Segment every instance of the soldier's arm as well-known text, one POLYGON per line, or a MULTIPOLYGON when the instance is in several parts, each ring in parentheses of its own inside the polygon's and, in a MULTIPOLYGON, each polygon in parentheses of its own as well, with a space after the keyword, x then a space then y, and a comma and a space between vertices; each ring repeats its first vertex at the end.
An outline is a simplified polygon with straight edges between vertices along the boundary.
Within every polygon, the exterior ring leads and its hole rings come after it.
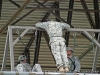
POLYGON ((81 67, 79 58, 75 57, 75 70, 73 71, 78 72, 80 72, 80 69, 81 67))
POLYGON ((35 24, 36 27, 45 28, 46 26, 46 22, 40 22, 35 24))
POLYGON ((70 25, 66 23, 59 23, 62 25, 63 29, 69 29, 70 27, 70 25))

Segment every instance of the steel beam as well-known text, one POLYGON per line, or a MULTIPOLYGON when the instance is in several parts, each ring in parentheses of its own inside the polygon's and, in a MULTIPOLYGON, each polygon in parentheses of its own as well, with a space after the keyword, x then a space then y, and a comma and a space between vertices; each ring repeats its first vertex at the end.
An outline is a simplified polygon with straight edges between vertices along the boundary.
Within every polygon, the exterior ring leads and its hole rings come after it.
MULTIPOLYGON (((70 25, 71 25, 72 15, 72 11, 68 11, 67 19, 67 23, 70 25)), ((65 32, 65 34, 66 46, 68 46, 69 40, 69 38, 70 32, 65 32)), ((74 0, 70 0, 69 3, 69 9, 73 9, 74 4, 74 0)))
MULTIPOLYGON (((85 31, 90 32, 99 33, 100 31, 100 29, 83 29, 79 28, 81 29, 77 28, 72 28, 68 29, 66 30, 65 28, 64 32, 65 31, 78 32, 84 32, 85 31)), ((27 29, 27 28, 35 30, 46 31, 44 29, 40 28, 38 28, 34 26, 30 27, 32 26, 28 27, 30 26, 10 26, 14 29, 18 29, 16 28, 21 29, 27 29)))
MULTIPOLYGON (((38 5, 38 6, 34 8, 32 7, 30 11, 21 17, 11 24, 12 25, 14 25, 21 20, 27 16, 38 8, 40 8, 41 5, 38 5)), ((47 0, 45 0, 43 3, 43 4, 47 2, 47 0)))
POLYGON ((29 28, 26 28, 20 35, 18 34, 19 35, 18 38, 17 37, 13 43, 13 47, 20 39, 21 38, 29 31, 29 28))
POLYGON ((92 41, 100 48, 100 45, 95 39, 93 40, 91 35, 86 31, 82 32, 92 41))
POLYGON ((32 35, 32 36, 27 45, 25 48, 24 52, 22 53, 27 56, 29 65, 30 63, 30 50, 29 50, 31 45, 32 45, 33 42, 35 38, 35 31, 32 35))
MULTIPOLYGON (((97 62, 98 58, 99 50, 100 49, 97 45, 96 47, 96 51, 95 52, 93 64, 92 69, 92 71, 96 71, 97 62)), ((95 12, 94 15, 95 15, 95 19, 96 29, 100 29, 100 23, 99 12, 95 12)), ((98 2, 100 1, 96 0, 93 0, 94 6, 94 10, 99 10, 99 3, 98 2)), ((97 32, 96 37, 97 40, 100 44, 100 33, 98 34, 97 32)))
POLYGON ((35 36, 36 40, 35 46, 34 57, 34 61, 33 65, 36 65, 34 64, 38 63, 38 58, 40 46, 41 38, 42 32, 38 31, 36 31, 36 38, 35 36))
POLYGON ((2 1, 4 0, 0 0, 0 18, 1 20, 1 16, 2 8, 2 1))
POLYGON ((12 0, 9 0, 9 1, 19 8, 21 7, 21 6, 12 0))
MULTIPOLYGON (((95 27, 96 29, 100 29, 99 18, 99 12, 94 12, 95 18, 95 27)), ((99 3, 98 2, 100 1, 97 0, 93 0, 94 6, 94 10, 99 10, 99 3)), ((98 34, 96 34, 96 39, 98 36, 98 34)))
MULTIPOLYGON (((81 32, 85 33, 83 34, 86 35, 88 39, 92 41, 92 37, 88 32, 88 31, 91 32, 100 32, 100 29, 79 29, 75 28, 77 29, 73 28, 71 28, 66 31, 72 31, 81 32)), ((36 30, 40 30, 45 31, 43 29, 35 28, 37 27, 33 27, 23 26, 25 27, 19 26, 12 26, 12 28, 17 28, 22 29, 27 28, 36 30)), ((94 38, 94 43, 98 46, 100 47, 99 45, 100 45, 94 38)))
MULTIPOLYGON (((70 31, 81 32, 82 33, 83 32, 87 37, 88 38, 92 41, 92 36, 87 32, 98 32, 96 33, 100 32, 100 29, 81 29, 73 28, 69 28, 71 29, 67 29, 66 31, 70 31)), ((13 29, 17 28, 22 29, 28 29, 26 28, 35 30, 46 31, 44 29, 33 27, 23 26, 25 27, 19 26, 12 26, 13 29)), ((96 45, 100 47, 99 45, 100 45, 95 39, 93 40, 96 45)))
MULTIPOLYGON (((66 30, 67 31, 72 31, 79 32, 83 32, 92 42, 93 40, 95 44, 99 47, 100 47, 100 44, 95 40, 96 39, 92 40, 92 36, 87 32, 98 32, 96 33, 100 32, 100 29, 79 29, 75 28, 71 28, 66 30)), ((15 28, 24 29, 31 29, 35 30, 46 31, 43 29, 34 27, 24 26, 12 26, 12 29, 17 29, 15 28)))
POLYGON ((14 71, 14 55, 13 44, 13 40, 12 31, 12 27, 10 25, 8 28, 9 37, 9 41, 10 53, 10 57, 11 67, 11 71, 14 71))
MULTIPOLYGON (((93 19, 90 13, 89 12, 85 12, 86 15, 91 26, 91 27, 95 29, 95 24, 93 19)), ((88 8, 86 4, 85 0, 80 0, 82 5, 84 9, 88 10, 88 8)))
MULTIPOLYGON (((46 21, 46 19, 50 16, 50 12, 47 12, 46 14, 41 21, 42 22, 46 21)), ((51 6, 51 9, 55 7, 56 2, 52 4, 54 5, 51 6)), ((41 6, 40 3, 39 5, 41 6)))
POLYGON ((84 58, 84 56, 90 52, 93 48, 94 47, 90 47, 78 57, 81 61, 82 58, 84 58))
MULTIPOLYGON (((96 46, 96 50, 95 48, 96 51, 95 52, 94 59, 92 67, 92 71, 96 71, 97 62, 99 53, 100 47, 96 46)), ((100 44, 100 32, 98 35, 98 40, 97 40, 100 44)))
MULTIPOLYGON (((60 17, 60 10, 55 10, 55 14, 58 14, 56 15, 60 17)), ((59 1, 56 1, 55 8, 59 8, 59 1)), ((56 17, 56 21, 60 22, 61 21, 57 18, 56 17)))
POLYGON ((6 30, 8 26, 12 24, 12 23, 17 17, 26 7, 30 2, 32 0, 26 0, 25 2, 15 13, 9 20, 5 26, 1 29, 0 33, 3 33, 5 30, 5 28, 6 30))
MULTIPOLYGON (((40 7, 42 8, 37 8, 37 9, 49 11, 48 10, 54 11, 52 10, 64 11, 62 12, 66 11, 64 12, 69 11, 80 12, 84 12, 82 13, 87 12, 100 12, 100 10, 88 9, 74 9, 62 8, 53 8, 45 7, 47 8, 40 7)), ((33 7, 26 7, 26 9, 32 9, 33 7)), ((35 8, 36 7, 34 7, 34 8, 35 8)))

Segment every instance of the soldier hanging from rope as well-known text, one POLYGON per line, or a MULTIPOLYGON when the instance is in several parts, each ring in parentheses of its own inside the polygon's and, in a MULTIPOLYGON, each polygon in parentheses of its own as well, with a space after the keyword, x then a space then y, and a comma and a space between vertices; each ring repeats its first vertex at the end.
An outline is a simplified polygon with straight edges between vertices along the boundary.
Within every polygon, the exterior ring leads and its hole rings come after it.
POLYGON ((34 26, 42 28, 46 30, 49 36, 50 40, 49 45, 50 43, 52 53, 55 59, 56 63, 56 65, 59 71, 62 72, 68 72, 69 70, 69 64, 68 59, 65 58, 67 58, 66 51, 65 39, 62 37, 62 30, 64 29, 68 29, 71 27, 69 25, 65 23, 57 22, 49 20, 46 22, 42 22, 36 23, 36 25, 34 26))

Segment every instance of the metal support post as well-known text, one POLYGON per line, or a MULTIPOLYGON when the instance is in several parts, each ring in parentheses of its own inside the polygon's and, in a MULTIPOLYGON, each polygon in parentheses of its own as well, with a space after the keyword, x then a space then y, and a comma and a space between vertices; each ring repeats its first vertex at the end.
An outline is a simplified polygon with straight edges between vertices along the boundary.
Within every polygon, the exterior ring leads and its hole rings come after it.
POLYGON ((23 54, 27 56, 28 60, 27 62, 30 64, 30 50, 29 50, 31 45, 32 45, 33 42, 35 38, 35 30, 34 33, 33 33, 31 38, 28 43, 27 46, 26 46, 24 51, 23 54))
POLYGON ((41 40, 42 31, 36 31, 36 38, 35 36, 36 40, 35 46, 34 57, 34 61, 33 65, 36 63, 38 63, 38 59, 40 46, 41 40))
POLYGON ((2 5, 2 1, 4 0, 0 0, 0 18, 1 20, 1 15, 2 5))
MULTIPOLYGON (((95 27, 96 29, 100 29, 99 18, 99 12, 94 12, 95 20, 95 27)), ((94 6, 94 10, 99 10, 99 1, 97 0, 93 0, 94 6)), ((98 38, 98 34, 96 32, 96 40, 98 38)))
POLYGON ((5 71, 5 69, 7 57, 9 45, 9 36, 7 31, 6 41, 5 46, 3 59, 1 71, 5 71))
POLYGON ((8 26, 9 39, 10 52, 10 56, 11 66, 11 71, 14 71, 14 55, 13 44, 13 40, 12 31, 12 27, 10 26, 8 26))
MULTIPOLYGON (((60 11, 58 10, 55 10, 55 14, 57 14, 57 16, 61 17, 60 16, 60 11)), ((59 1, 56 1, 55 8, 58 8, 59 9, 59 1)), ((57 18, 56 17, 56 21, 60 22, 61 21, 57 18)))
MULTIPOLYGON (((70 26, 71 24, 72 16, 72 12, 74 11, 68 11, 67 22, 70 26)), ((68 46, 69 40, 69 38, 70 32, 65 32, 65 34, 66 46, 68 46)), ((74 0, 70 0, 69 3, 69 9, 73 9, 74 4, 74 0)))
MULTIPOLYGON (((94 60, 93 62, 92 71, 96 71, 96 67, 98 58, 99 50, 100 49, 97 45, 95 50, 97 51, 95 51, 94 60)), ((100 32, 98 35, 98 41, 100 44, 100 32)))

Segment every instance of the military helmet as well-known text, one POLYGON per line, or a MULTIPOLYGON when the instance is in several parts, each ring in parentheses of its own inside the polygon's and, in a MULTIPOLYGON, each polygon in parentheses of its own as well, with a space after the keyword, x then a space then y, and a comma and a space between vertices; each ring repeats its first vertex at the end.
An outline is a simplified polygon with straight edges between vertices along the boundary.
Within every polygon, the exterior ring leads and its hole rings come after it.
POLYGON ((25 55, 20 55, 18 59, 18 61, 22 61, 27 59, 25 55))
POLYGON ((67 47, 66 50, 71 50, 73 53, 73 49, 71 47, 67 47))

